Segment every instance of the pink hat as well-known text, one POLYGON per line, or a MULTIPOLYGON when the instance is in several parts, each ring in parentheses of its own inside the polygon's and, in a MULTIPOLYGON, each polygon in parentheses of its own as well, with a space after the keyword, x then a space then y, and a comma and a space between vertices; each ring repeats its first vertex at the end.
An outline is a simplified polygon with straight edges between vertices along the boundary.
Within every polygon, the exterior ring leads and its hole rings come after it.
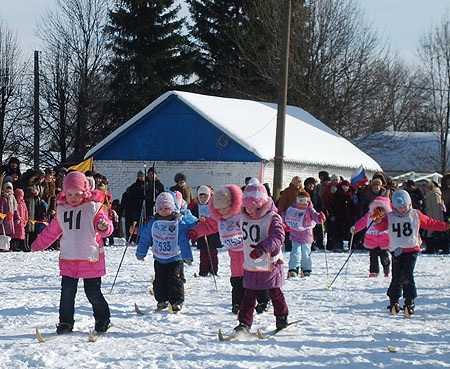
POLYGON ((89 183, 86 177, 83 173, 77 171, 73 171, 73 172, 68 173, 65 178, 63 184, 63 188, 64 192, 68 190, 79 190, 83 192, 87 192, 91 190, 90 189, 89 183))
POLYGON ((165 207, 169 208, 173 211, 176 209, 174 197, 169 193, 167 192, 162 192, 157 196, 156 201, 156 206, 157 210, 160 207, 165 207))
POLYGON ((391 212, 392 210, 391 204, 391 200, 389 198, 385 197, 378 196, 370 203, 369 208, 372 214, 377 207, 380 207, 384 209, 386 213, 391 212))
POLYGON ((252 207, 261 208, 267 203, 269 199, 266 188, 260 183, 258 179, 252 178, 249 182, 245 189, 243 194, 242 203, 244 207, 252 207))

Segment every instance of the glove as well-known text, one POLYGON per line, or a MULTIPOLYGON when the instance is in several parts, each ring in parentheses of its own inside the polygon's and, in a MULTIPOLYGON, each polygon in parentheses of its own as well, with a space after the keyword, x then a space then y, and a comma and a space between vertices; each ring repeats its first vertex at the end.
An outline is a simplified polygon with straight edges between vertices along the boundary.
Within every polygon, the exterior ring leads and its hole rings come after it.
POLYGON ((350 233, 355 234, 356 230, 355 226, 352 226, 350 229, 350 233))
POLYGON ((284 227, 284 231, 286 232, 290 232, 291 230, 292 229, 288 226, 286 225, 282 226, 284 227))
POLYGON ((192 230, 191 230, 187 232, 187 237, 190 238, 192 244, 193 244, 197 241, 198 237, 198 235, 196 231, 192 230))
POLYGON ((143 261, 144 259, 144 257, 140 256, 135 257, 138 259, 136 260, 140 260, 143 261))
POLYGON ((97 229, 100 231, 104 231, 108 229, 109 225, 109 224, 105 219, 101 218, 98 222, 97 225, 97 229))
POLYGON ((250 257, 253 259, 257 259, 264 255, 265 253, 265 251, 262 246, 258 245, 250 245, 253 249, 250 254, 250 257))
POLYGON ((324 213, 322 212, 320 212, 319 215, 319 219, 321 222, 325 222, 326 221, 326 217, 324 213))
POLYGON ((200 216, 199 221, 202 222, 206 221, 206 217, 202 216, 200 216))
POLYGON ((190 258, 186 258, 182 261, 185 263, 190 266, 192 265, 193 260, 190 258))

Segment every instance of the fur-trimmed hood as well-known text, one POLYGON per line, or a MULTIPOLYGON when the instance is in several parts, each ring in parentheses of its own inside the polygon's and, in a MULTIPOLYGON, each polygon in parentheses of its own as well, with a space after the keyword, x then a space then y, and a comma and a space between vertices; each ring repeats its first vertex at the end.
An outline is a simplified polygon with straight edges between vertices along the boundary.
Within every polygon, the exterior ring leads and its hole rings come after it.
MULTIPOLYGON (((222 187, 226 188, 230 192, 231 196, 231 216, 233 216, 240 213, 241 209, 242 201, 242 191, 237 185, 232 184, 230 185, 226 185, 222 187)), ((222 217, 219 213, 214 206, 214 194, 208 204, 211 216, 214 220, 218 221, 222 219, 222 217)))
POLYGON ((371 216, 372 215, 373 215, 376 208, 380 207, 384 209, 386 214, 392 211, 392 208, 390 199, 386 197, 377 196, 370 204, 369 208, 371 216))

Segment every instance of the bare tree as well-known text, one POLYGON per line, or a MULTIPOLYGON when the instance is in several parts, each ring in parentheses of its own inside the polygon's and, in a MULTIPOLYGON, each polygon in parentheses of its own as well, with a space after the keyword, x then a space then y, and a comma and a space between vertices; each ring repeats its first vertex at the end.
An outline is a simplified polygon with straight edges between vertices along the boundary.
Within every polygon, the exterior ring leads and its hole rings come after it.
POLYGON ((447 145, 450 126, 450 20, 448 11, 442 18, 441 23, 422 37, 419 44, 418 51, 422 67, 421 69, 426 79, 429 90, 429 97, 427 106, 435 131, 439 132, 440 140, 440 161, 441 173, 443 174, 447 171, 449 156, 447 145))
POLYGON ((8 151, 19 152, 20 140, 16 139, 18 136, 18 125, 22 117, 24 110, 24 105, 22 97, 23 82, 25 75, 25 65, 21 64, 20 51, 16 34, 0 19, 0 163, 3 159, 3 154, 8 151))
POLYGON ((105 126, 104 115, 102 111, 104 99, 106 98, 103 70, 107 60, 106 53, 105 27, 107 20, 108 0, 56 0, 57 11, 48 11, 39 26, 39 34, 45 45, 44 59, 52 60, 58 64, 45 63, 44 75, 46 73, 48 115, 45 120, 46 124, 53 127, 52 131, 58 144, 62 159, 68 157, 67 150, 72 149, 71 160, 76 161, 81 160, 86 151, 104 135, 103 130, 105 126))

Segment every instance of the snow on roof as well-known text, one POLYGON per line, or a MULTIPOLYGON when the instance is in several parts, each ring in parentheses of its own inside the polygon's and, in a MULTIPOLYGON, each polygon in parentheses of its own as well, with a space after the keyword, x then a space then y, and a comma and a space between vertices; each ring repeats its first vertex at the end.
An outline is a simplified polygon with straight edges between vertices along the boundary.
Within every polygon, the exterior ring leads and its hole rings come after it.
MULTIPOLYGON (((273 160, 275 152, 275 140, 277 113, 277 104, 239 99, 218 97, 177 91, 169 91, 161 96, 95 146, 86 154, 85 158, 90 157, 98 150, 128 128, 169 97, 174 95, 215 126, 241 145, 264 160, 273 160)), ((284 157, 286 161, 313 165, 355 168, 362 164, 367 171, 381 171, 380 165, 374 160, 351 143, 301 108, 287 105, 286 114, 285 139, 284 157)))
POLYGON ((377 161, 383 168, 385 172, 400 173, 412 171, 428 173, 441 171, 440 158, 440 138, 438 132, 410 132, 385 131, 381 132, 377 132, 366 137, 353 140, 356 145, 367 153, 377 161))

